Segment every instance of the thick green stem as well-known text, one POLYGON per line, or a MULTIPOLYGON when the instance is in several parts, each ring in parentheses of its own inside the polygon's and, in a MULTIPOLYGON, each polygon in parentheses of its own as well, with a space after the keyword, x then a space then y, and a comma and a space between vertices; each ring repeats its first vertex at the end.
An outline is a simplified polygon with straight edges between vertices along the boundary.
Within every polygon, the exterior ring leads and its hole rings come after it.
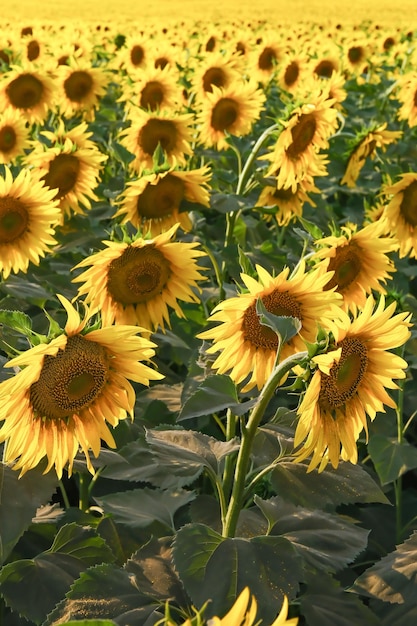
MULTIPOLYGON (((402 478, 400 475, 396 480, 394 486, 396 513, 396 542, 399 543, 402 541, 402 536, 403 530, 402 526, 403 522, 402 517, 402 478)), ((403 441, 404 437, 403 420, 404 396, 404 384, 400 383, 399 387, 397 407, 396 411, 397 425, 397 440, 400 445, 403 441)))
POLYGON ((89 490, 90 480, 89 475, 82 473, 78 473, 79 482, 79 509, 85 512, 89 507, 89 490))
POLYGON ((228 508, 223 525, 223 537, 234 537, 240 512, 242 508, 247 474, 249 465, 253 442, 259 425, 270 401, 281 379, 297 364, 309 356, 307 352, 300 352, 290 356, 276 366, 264 386, 250 415, 246 426, 242 427, 242 436, 241 443, 236 463, 233 486, 228 508))
MULTIPOLYGON (((233 472, 235 465, 235 454, 230 454, 226 457, 225 462, 223 476, 223 490, 226 498, 229 498, 232 486, 233 476, 233 472)), ((226 431, 226 440, 229 441, 235 437, 236 433, 236 426, 237 418, 230 409, 227 410, 226 431)))

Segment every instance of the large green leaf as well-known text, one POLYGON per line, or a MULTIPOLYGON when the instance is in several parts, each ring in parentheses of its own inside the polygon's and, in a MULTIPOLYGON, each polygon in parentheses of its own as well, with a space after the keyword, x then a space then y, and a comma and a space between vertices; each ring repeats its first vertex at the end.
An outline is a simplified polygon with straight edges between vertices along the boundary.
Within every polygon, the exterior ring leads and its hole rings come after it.
POLYGON ((176 467, 188 466, 192 468, 205 467, 212 470, 217 475, 219 471, 219 463, 223 458, 239 449, 239 442, 235 439, 227 442, 221 441, 209 436, 195 431, 173 429, 175 430, 148 430, 146 434, 146 438, 153 452, 156 454, 158 462, 171 471, 175 472, 176 467))
POLYGON ((31 523, 38 507, 48 502, 56 488, 58 484, 57 475, 51 472, 43 476, 41 470, 36 468, 25 474, 19 479, 19 473, 1 463, 0 468, 0 564, 5 561, 21 536, 31 523))
POLYGON ((296 551, 304 561, 307 566, 329 572, 335 572, 341 569, 353 560, 362 551, 366 548, 368 531, 358 527, 339 516, 321 511, 316 511, 296 506, 286 502, 279 497, 274 497, 268 500, 263 500, 255 496, 255 502, 268 520, 270 528, 269 535, 278 535, 290 541, 296 551))
POLYGON ((357 578, 352 588, 358 593, 387 602, 400 604, 407 603, 415 604, 416 598, 417 574, 417 530, 410 537, 393 551, 367 570, 357 578))
MULTIPOLYGON (((152 603, 149 597, 140 593, 135 584, 132 574, 121 568, 111 564, 103 564, 88 569, 75 581, 65 598, 59 604, 48 616, 43 626, 54 626, 71 620, 86 619, 117 619, 120 624, 145 624, 147 618, 155 612, 156 605, 152 603)), ((156 614, 154 623, 164 615, 156 614)))
POLYGON ((239 538, 225 538, 211 528, 202 524, 190 524, 181 528, 178 532, 173 545, 173 558, 176 569, 185 589, 198 609, 208 600, 207 616, 222 615, 228 611, 243 588, 248 586, 258 602, 258 617, 268 623, 274 619, 282 603, 284 594, 293 599, 298 591, 298 583, 302 578, 302 568, 296 552, 289 541, 281 537, 270 537, 262 536, 249 539, 239 538))
POLYGON ((263 303, 261 298, 258 298, 256 302, 256 312, 258 315, 260 324, 269 328, 274 332, 275 332, 279 339, 280 345, 288 341, 300 331, 302 324, 300 319, 290 316, 282 316, 276 315, 268 311, 263 303))
POLYGON ((308 626, 359 626, 379 626, 379 620, 361 601, 357 596, 344 590, 335 580, 321 572, 319 576, 309 577, 307 584, 307 591, 300 598, 300 611, 305 618, 308 626))
POLYGON ((171 491, 163 490, 154 490, 146 488, 120 492, 96 498, 96 501, 106 514, 111 514, 115 522, 133 528, 143 528, 156 522, 162 525, 170 534, 174 529, 174 516, 178 509, 192 501, 195 496, 193 492, 182 490, 171 491))
POLYGON ((348 463, 340 463, 337 469, 328 466, 321 472, 314 471, 307 473, 307 463, 298 463, 282 461, 276 465, 271 474, 271 482, 275 491, 284 499, 295 504, 314 509, 330 509, 342 504, 361 502, 377 502, 389 504, 388 500, 382 491, 366 470, 359 466, 348 463))
POLYGON ((394 481, 406 472, 417 467, 417 448, 405 441, 399 442, 394 438, 378 434, 374 434, 370 439, 368 446, 368 451, 374 464, 382 485, 388 484, 394 481))
POLYGON ((61 528, 58 532, 54 542, 50 549, 30 559, 15 561, 3 567, 0 573, 0 582, 2 594, 8 606, 21 615, 37 623, 41 622, 45 617, 63 597, 79 574, 93 564, 113 560, 113 555, 102 538, 90 527, 81 527, 74 524, 70 524, 61 528))

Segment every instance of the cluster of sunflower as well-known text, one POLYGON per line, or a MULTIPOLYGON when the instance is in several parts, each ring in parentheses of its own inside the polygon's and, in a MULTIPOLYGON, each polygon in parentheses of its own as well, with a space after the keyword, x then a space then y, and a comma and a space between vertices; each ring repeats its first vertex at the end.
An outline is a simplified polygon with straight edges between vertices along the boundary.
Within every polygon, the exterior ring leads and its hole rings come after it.
MULTIPOLYGON (((4 443, 4 460, 23 475, 46 459, 45 472, 71 473, 80 449, 92 474, 102 446, 117 447, 111 429, 135 412, 137 390, 162 380, 171 367, 156 363, 158 343, 178 318, 189 324, 209 375, 229 375, 243 400, 260 394, 273 381, 277 388, 294 378, 292 389, 302 389, 297 399, 292 459, 308 463, 308 471, 358 461, 358 441, 378 413, 397 406, 389 392, 407 375, 407 361, 397 353, 411 337, 411 313, 397 308, 386 287, 400 262, 417 258, 417 171, 409 171, 412 158, 404 148, 395 162, 395 147, 406 146, 417 122, 417 75, 412 69, 417 57, 412 32, 340 29, 339 40, 322 38, 322 30, 300 26, 289 33, 283 28, 233 23, 222 31, 198 23, 193 31, 178 23, 162 34, 156 25, 139 36, 133 26, 117 24, 104 30, 13 27, 0 52, 0 291, 7 309, 15 275, 54 281, 51 268, 62 268, 66 294, 56 296, 68 319, 62 329, 52 322, 48 336, 29 331, 30 349, 14 349, 2 342, 6 368, 15 368, 0 384, 0 442, 4 443), (364 125, 351 110, 369 89, 381 85, 386 104, 397 112, 390 129, 382 112, 364 125), (74 233, 84 241, 82 251, 67 245, 74 233)), ((243 613, 234 623, 251 623, 256 618, 245 595, 243 613)), ((286 624, 286 604, 275 624, 286 624)))

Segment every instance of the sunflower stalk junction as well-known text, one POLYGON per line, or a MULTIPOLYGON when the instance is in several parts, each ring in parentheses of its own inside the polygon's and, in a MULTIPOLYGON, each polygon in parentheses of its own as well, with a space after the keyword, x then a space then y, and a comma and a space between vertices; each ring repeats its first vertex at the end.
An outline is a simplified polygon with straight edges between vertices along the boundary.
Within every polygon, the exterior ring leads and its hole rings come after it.
POLYGON ((237 458, 232 491, 227 512, 223 524, 223 537, 234 537, 236 531, 239 515, 242 507, 245 489, 245 485, 252 447, 253 441, 260 423, 267 407, 280 381, 294 366, 299 364, 309 356, 305 350, 292 355, 276 365, 262 390, 245 426, 242 427, 242 435, 241 444, 237 458))

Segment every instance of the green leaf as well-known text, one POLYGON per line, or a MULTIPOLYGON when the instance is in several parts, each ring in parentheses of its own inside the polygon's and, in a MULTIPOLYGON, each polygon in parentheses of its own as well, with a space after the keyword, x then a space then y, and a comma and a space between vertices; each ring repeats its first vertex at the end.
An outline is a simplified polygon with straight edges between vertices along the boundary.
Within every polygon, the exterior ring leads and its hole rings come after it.
POLYGON ((394 438, 388 437, 383 435, 375 434, 370 439, 368 446, 368 450, 382 485, 388 484, 394 481, 408 471, 417 467, 417 448, 411 445, 407 442, 399 442, 394 438))
POLYGON ((373 565, 357 578, 352 588, 357 593, 391 603, 411 603, 415 605, 417 578, 417 530, 409 538, 392 552, 373 565))
POLYGON ((178 510, 187 504, 195 497, 193 493, 183 490, 169 491, 144 488, 110 494, 94 499, 106 514, 111 514, 115 522, 133 528, 143 528, 155 522, 163 525, 166 531, 171 532, 175 529, 173 517, 178 510))
POLYGON ((59 530, 51 548, 31 559, 15 561, 3 567, 0 573, 0 582, 3 596, 8 606, 21 615, 37 623, 42 621, 45 617, 63 597, 74 581, 90 565, 113 560, 113 555, 102 538, 97 535, 95 530, 90 527, 82 527, 70 523, 59 530))
POLYGON ((256 598, 258 606, 257 618, 264 620, 267 624, 272 622, 281 607, 284 595, 294 598, 298 590, 298 582, 302 577, 302 571, 297 553, 288 541, 281 537, 226 538, 207 526, 200 524, 189 524, 181 528, 178 532, 173 545, 173 557, 175 567, 182 582, 194 605, 199 609, 210 599, 206 612, 208 617, 215 615, 223 615, 230 609, 240 592, 247 586, 256 598))
POLYGON ((81 620, 74 620, 66 621, 60 625, 62 626, 117 626, 117 623, 115 621, 106 619, 85 619, 81 620))
POLYGON ((210 208, 221 213, 229 213, 238 211, 245 206, 245 202, 244 197, 233 194, 227 194, 216 192, 211 194, 210 201, 210 208))
POLYGON ((19 539, 31 523, 36 513, 37 508, 49 501, 58 484, 57 476, 53 472, 43 475, 41 469, 36 468, 25 474, 19 479, 19 473, 2 463, 0 469, 0 564, 4 563, 19 539))
POLYGON ((334 508, 341 504, 379 502, 389 505, 389 501, 377 484, 371 477, 368 472, 358 465, 345 462, 341 462, 336 470, 329 465, 321 472, 307 472, 307 463, 299 463, 280 461, 271 473, 271 483, 275 491, 286 501, 312 509, 325 509, 334 508))
POLYGON ((30 317, 24 313, 20 311, 0 310, 0 325, 5 325, 23 334, 29 338, 32 334, 32 322, 30 317))
POLYGON ((368 531, 358 527, 341 517, 320 511, 313 511, 284 502, 280 497, 276 496, 268 500, 263 500, 255 495, 254 501, 268 520, 270 528, 269 534, 283 537, 290 541, 296 551, 308 567, 316 569, 322 569, 327 572, 335 572, 341 569, 354 560, 357 555, 366 548, 368 531))
POLYGON ((184 404, 178 417, 178 421, 204 415, 210 415, 224 410, 230 408, 235 414, 240 415, 247 411, 253 404, 248 402, 241 405, 238 399, 236 387, 232 380, 227 375, 214 375, 206 378, 188 398, 184 404))
POLYGON ((357 596, 344 590, 334 579, 321 572, 319 576, 310 576, 307 581, 307 591, 300 598, 300 610, 309 626, 334 626, 337 622, 337 626, 380 626, 379 620, 361 601, 357 596))
POLYGON ((146 434, 146 438, 149 444, 156 455, 159 462, 169 469, 175 472, 176 465, 182 467, 186 465, 196 468, 203 466, 212 470, 216 474, 220 473, 219 463, 226 456, 238 450, 240 445, 238 440, 234 439, 228 442, 220 441, 214 438, 199 432, 188 430, 147 430, 146 434))
POLYGON ((47 618, 42 626, 54 626, 72 620, 77 620, 81 617, 85 619, 114 619, 121 624, 145 624, 150 615, 155 614, 155 620, 148 623, 153 624, 164 615, 155 612, 155 604, 152 604, 150 598, 138 590, 130 572, 110 564, 102 564, 83 572, 79 578, 74 583, 66 596, 47 618))
POLYGON ((259 317, 260 324, 269 328, 276 333, 281 344, 288 341, 300 331, 302 325, 300 319, 290 316, 277 316, 267 310, 263 303, 261 298, 258 298, 256 304, 256 311, 259 317))
POLYGON ((255 268, 252 263, 248 257, 244 252, 242 248, 238 245, 238 252, 239 264, 241 268, 242 272, 243 272, 248 275, 253 277, 256 276, 256 272, 255 268))

